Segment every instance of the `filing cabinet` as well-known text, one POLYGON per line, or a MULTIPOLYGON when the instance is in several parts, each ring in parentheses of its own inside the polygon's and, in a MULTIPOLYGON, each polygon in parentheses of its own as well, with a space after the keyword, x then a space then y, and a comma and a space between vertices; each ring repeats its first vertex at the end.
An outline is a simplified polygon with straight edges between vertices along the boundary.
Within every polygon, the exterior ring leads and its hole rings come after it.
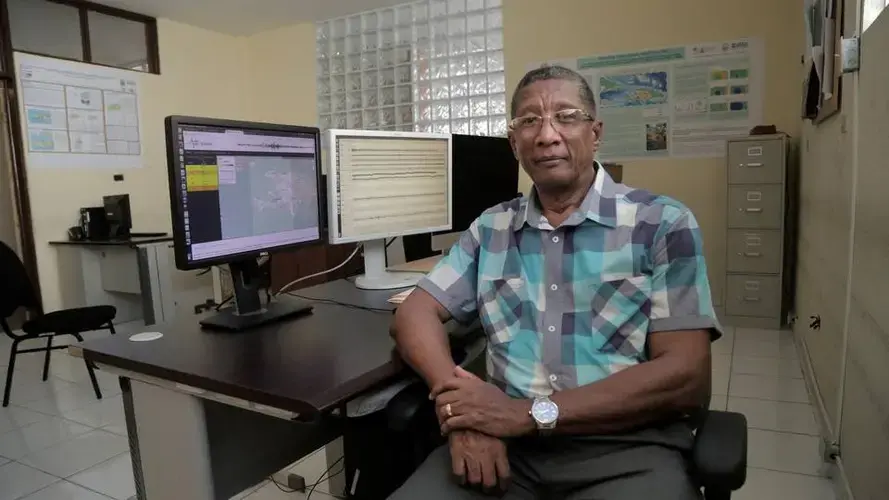
POLYGON ((783 184, 751 184, 749 185, 730 185, 728 197, 729 204, 728 219, 728 227, 732 228, 769 229, 781 229, 783 217, 783 184))
POLYGON ((789 210, 793 197, 789 185, 789 140, 785 134, 743 137, 729 140, 727 144, 727 226, 725 308, 723 320, 726 324, 745 327, 780 328, 785 324, 789 313, 789 290, 792 277, 787 262, 787 250, 792 247, 789 210))

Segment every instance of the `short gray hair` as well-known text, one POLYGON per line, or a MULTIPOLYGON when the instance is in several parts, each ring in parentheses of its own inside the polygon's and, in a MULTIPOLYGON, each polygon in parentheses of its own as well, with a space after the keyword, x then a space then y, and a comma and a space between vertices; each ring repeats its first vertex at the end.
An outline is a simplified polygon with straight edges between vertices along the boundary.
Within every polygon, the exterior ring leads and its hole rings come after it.
POLYGON ((510 114, 514 118, 519 104, 519 96, 522 90, 538 81, 557 80, 569 81, 576 84, 582 101, 587 111, 592 117, 596 116, 597 107, 594 93, 585 78, 575 71, 565 67, 556 65, 545 65, 528 72, 520 81, 516 87, 512 96, 510 114))

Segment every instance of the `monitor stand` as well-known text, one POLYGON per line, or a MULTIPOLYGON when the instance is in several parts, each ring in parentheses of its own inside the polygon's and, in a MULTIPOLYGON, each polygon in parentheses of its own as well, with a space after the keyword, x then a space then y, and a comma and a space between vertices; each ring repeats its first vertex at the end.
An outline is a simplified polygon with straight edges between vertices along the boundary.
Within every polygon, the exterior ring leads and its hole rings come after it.
POLYGON ((264 305, 260 296, 261 271, 255 258, 245 260, 229 264, 234 292, 234 307, 223 310, 200 321, 201 326, 210 329, 238 332, 287 319, 299 315, 312 312, 312 304, 290 297, 284 297, 264 305))
POLYGON ((355 283, 358 288, 369 290, 385 290, 411 287, 416 285, 425 273, 413 272, 402 272, 388 271, 386 267, 386 256, 385 239, 363 242, 364 262, 365 273, 357 277, 355 283))

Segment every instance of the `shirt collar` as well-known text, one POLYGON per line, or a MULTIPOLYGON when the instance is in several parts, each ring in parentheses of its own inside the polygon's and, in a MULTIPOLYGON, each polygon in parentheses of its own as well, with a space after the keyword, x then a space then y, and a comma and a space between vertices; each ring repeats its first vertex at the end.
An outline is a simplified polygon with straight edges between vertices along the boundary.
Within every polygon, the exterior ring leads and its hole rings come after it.
MULTIPOLYGON (((616 227, 616 196, 615 183, 597 160, 594 164, 596 175, 594 182, 577 211, 570 215, 562 225, 578 225, 586 219, 590 220, 610 228, 616 227)), ((533 185, 531 191, 519 213, 514 218, 513 229, 517 231, 523 228, 525 224, 538 229, 553 229, 542 213, 536 189, 533 185)))

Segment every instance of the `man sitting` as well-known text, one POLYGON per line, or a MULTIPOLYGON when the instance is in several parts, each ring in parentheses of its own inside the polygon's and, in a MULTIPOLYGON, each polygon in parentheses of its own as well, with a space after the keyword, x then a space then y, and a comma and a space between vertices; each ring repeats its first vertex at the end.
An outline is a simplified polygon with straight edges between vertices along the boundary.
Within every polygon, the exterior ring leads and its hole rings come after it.
POLYGON ((427 381, 448 446, 438 449, 391 498, 399 500, 472 499, 493 492, 511 499, 687 500, 700 498, 700 491, 689 476, 685 456, 694 441, 689 416, 707 404, 710 391, 710 342, 721 335, 713 309, 699 227, 690 210, 675 200, 615 183, 594 159, 604 126, 596 117, 595 97, 581 74, 558 66, 532 70, 520 82, 512 98, 509 136, 514 152, 535 185, 529 196, 492 208, 481 215, 442 261, 397 310, 392 330, 402 357, 427 381), (465 322, 478 315, 487 335, 487 382, 454 366, 443 323, 451 318, 465 322))

